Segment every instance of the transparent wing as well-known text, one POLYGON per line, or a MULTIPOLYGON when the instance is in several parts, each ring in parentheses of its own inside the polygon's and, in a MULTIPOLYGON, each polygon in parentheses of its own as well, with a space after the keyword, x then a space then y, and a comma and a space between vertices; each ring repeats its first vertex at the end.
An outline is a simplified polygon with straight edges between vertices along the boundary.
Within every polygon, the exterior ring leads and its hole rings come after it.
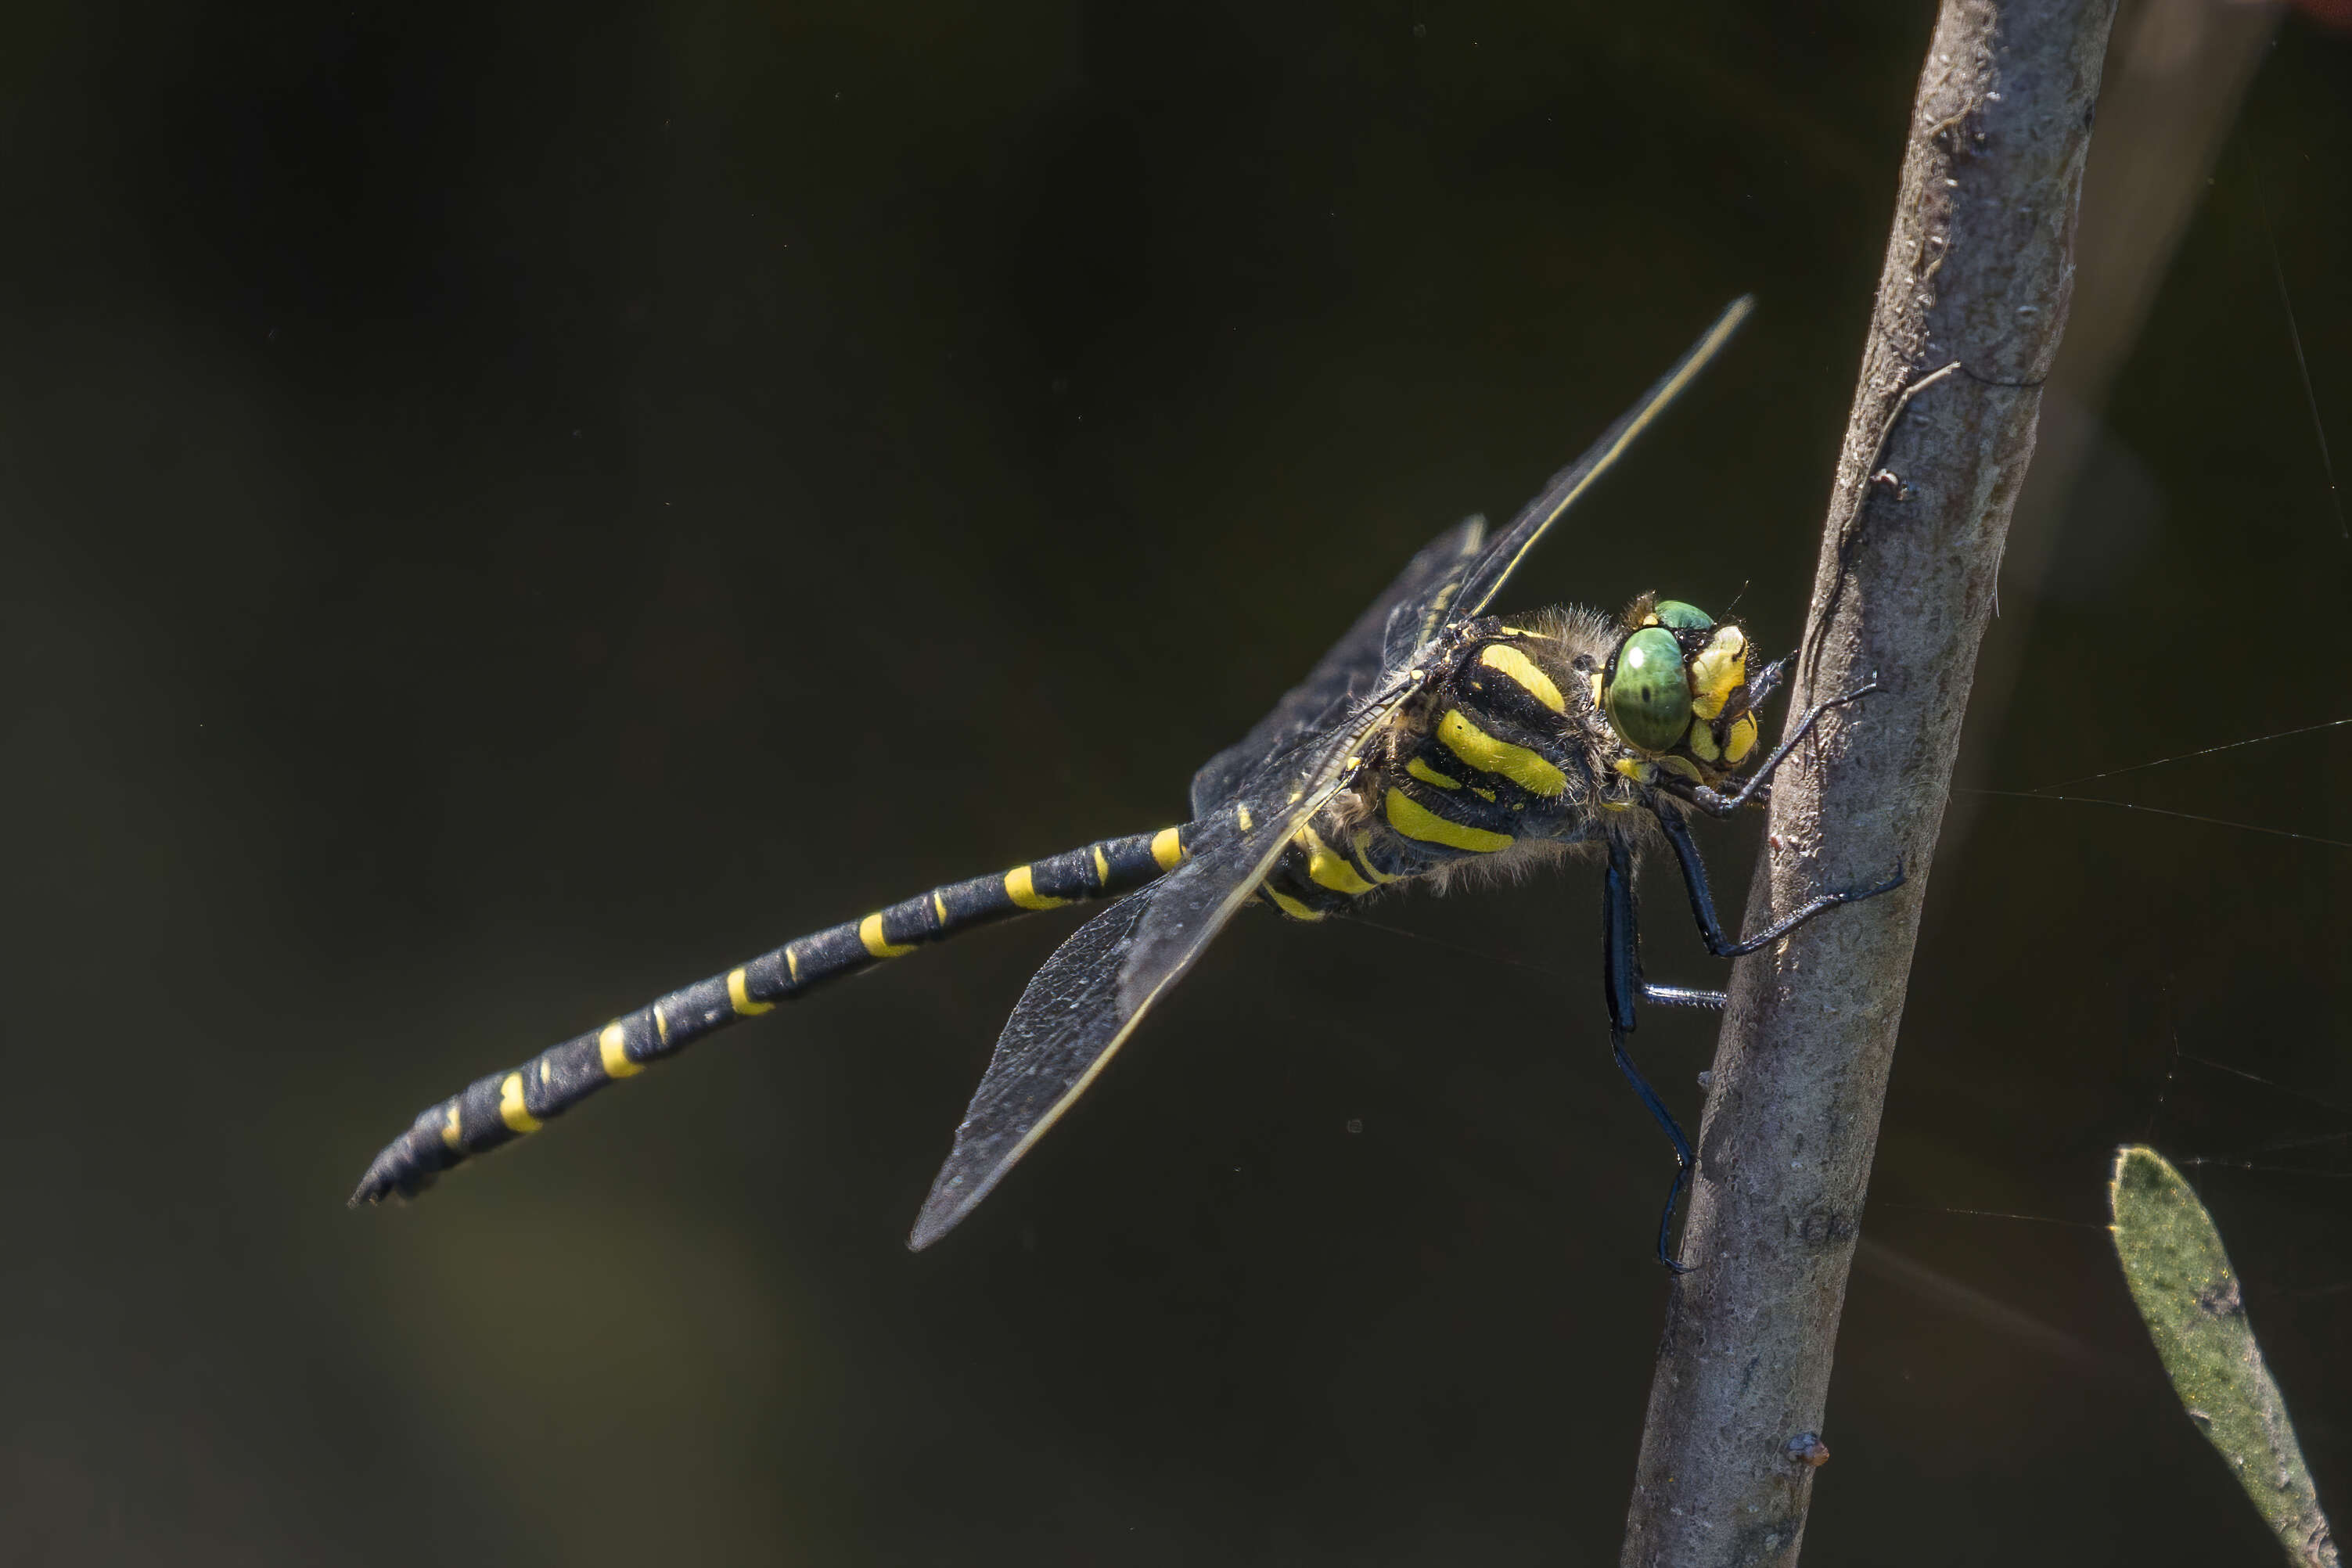
MULTIPOLYGON (((1423 635, 1433 638, 1447 621, 1482 615, 1528 553, 1712 361, 1754 310, 1754 297, 1744 296, 1731 303, 1684 356, 1576 462, 1559 472, 1491 543, 1466 574, 1459 590, 1423 635)), ((1399 662, 1391 647, 1391 666, 1399 662)))
POLYGON ((910 1247, 925 1248, 966 1215, 1088 1087, 1150 1008, 1253 893, 1286 842, 1338 787, 1356 747, 1408 695, 1420 653, 1453 621, 1482 613, 1528 552, 1721 349, 1754 308, 1748 297, 1734 302, 1680 362, 1579 460, 1556 477, 1490 545, 1478 518, 1455 527, 1423 551, 1302 681, 1242 741, 1208 763, 1193 779, 1194 824, 1182 866, 1083 925, 1034 977, 1005 1028, 910 1237, 910 1247))
POLYGON ((1191 826, 1187 860, 1160 880, 1118 902, 1080 928, 1033 978, 1007 1024, 909 1237, 910 1247, 923 1249, 961 1220, 1092 1083, 1144 1016, 1250 897, 1286 843, 1338 787, 1356 746, 1403 698, 1397 690, 1358 704, 1346 722, 1250 770, 1227 803, 1191 826))
POLYGON ((1454 607, 1465 580, 1487 554, 1490 531, 1483 517, 1474 517, 1424 551, 1413 564, 1417 567, 1442 547, 1453 542, 1461 553, 1435 565, 1391 607, 1381 640, 1381 664, 1389 673, 1402 670, 1457 615, 1454 607))
MULTIPOLYGON (((1242 740, 1215 755, 1192 777, 1190 799, 1194 817, 1206 817, 1232 798, 1244 777, 1297 740, 1343 722, 1349 709, 1376 689, 1386 661, 1392 618, 1417 628, 1430 616, 1430 606, 1449 601, 1479 557, 1487 531, 1484 518, 1473 517, 1445 531, 1422 550, 1309 672, 1242 740)), ((1419 647, 1419 632, 1409 646, 1419 647)))
POLYGON ((1474 517, 1448 531, 1422 551, 1301 681, 1242 740, 1214 756, 1196 773, 1190 787, 1193 816, 1205 817, 1235 795, 1245 774, 1297 740, 1343 721, 1349 707, 1413 665, 1421 652, 1453 621, 1483 614, 1528 552, 1717 355, 1754 310, 1752 296, 1735 300, 1678 363, 1575 463, 1559 472, 1491 543, 1484 519, 1474 517))

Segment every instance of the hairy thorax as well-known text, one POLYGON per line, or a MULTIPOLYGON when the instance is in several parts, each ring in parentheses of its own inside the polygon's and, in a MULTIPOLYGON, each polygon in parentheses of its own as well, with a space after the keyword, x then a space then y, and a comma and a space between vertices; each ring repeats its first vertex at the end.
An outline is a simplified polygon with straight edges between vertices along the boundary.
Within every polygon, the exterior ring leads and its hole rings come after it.
POLYGON ((1267 899, 1292 918, 1317 919, 1396 881, 1426 876, 1511 875, 1613 834, 1640 836, 1647 818, 1633 811, 1643 786, 1616 765, 1626 751, 1595 700, 1595 679, 1621 632, 1610 616, 1568 607, 1507 621, 1488 616, 1461 624, 1421 675, 1419 688, 1364 744, 1340 789, 1284 849, 1265 880, 1267 899))

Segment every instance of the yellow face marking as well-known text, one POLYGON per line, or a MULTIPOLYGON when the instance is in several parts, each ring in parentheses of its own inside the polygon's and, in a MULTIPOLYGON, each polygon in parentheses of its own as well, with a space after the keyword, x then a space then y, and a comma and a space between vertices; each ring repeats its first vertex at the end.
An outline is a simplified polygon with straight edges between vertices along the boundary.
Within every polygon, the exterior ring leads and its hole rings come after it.
POLYGON ((1300 836, 1303 847, 1308 851, 1308 874, 1311 880, 1327 889, 1351 896, 1360 896, 1372 891, 1374 885, 1363 878, 1349 860, 1330 849, 1312 828, 1303 828, 1300 836))
POLYGON ((1723 750, 1725 758, 1729 764, 1737 765, 1752 751, 1757 742, 1759 727, 1754 714, 1745 714, 1734 721, 1726 735, 1723 750))
POLYGON ((1276 907, 1281 912, 1292 919, 1306 921, 1320 921, 1324 917, 1322 912, 1312 910, 1297 900, 1268 886, 1262 886, 1260 889, 1276 907))
POLYGON ((526 1134, 539 1130, 542 1124, 529 1113, 523 1100, 523 1081, 520 1072, 509 1072, 502 1082, 500 1091, 499 1114, 506 1126, 516 1133, 526 1134))
POLYGON ((448 1105, 446 1115, 440 1134, 445 1145, 453 1151, 462 1152, 463 1146, 460 1121, 460 1105, 454 1099, 448 1105))
POLYGON ((1022 866, 1005 873, 1003 881, 1007 895, 1016 906, 1025 910, 1041 910, 1062 907, 1072 900, 1038 894, 1034 889, 1033 867, 1022 866))
POLYGON ((1634 758, 1622 758, 1612 764, 1615 770, 1624 776, 1637 783, 1646 784, 1654 782, 1655 774, 1654 766, 1647 762, 1634 758))
POLYGON ((1409 775, 1422 782, 1447 790, 1455 790, 1461 787, 1460 782, 1433 769, 1416 755, 1408 761, 1406 770, 1409 775))
POLYGON ((1736 626, 1721 626, 1691 663, 1689 673, 1694 715, 1710 721, 1719 716, 1733 692, 1746 682, 1747 639, 1736 626))
POLYGON ((877 912, 865 917, 859 926, 859 935, 862 944, 873 957, 886 959, 904 955, 916 950, 913 945, 894 945, 885 939, 881 914, 877 912))
POLYGON ((1603 678, 1601 672, 1596 670, 1589 674, 1588 679, 1591 700, 1593 707, 1598 710, 1601 707, 1603 678))
POLYGON ((1238 826, 1244 834, 1254 829, 1254 819, 1245 803, 1237 803, 1235 808, 1235 816, 1238 826))
POLYGON ((657 1002, 652 1009, 656 1025, 657 1037, 662 1044, 667 1044, 667 1020, 660 1005, 657 1002))
POLYGON ((1437 816, 1392 787, 1385 798, 1384 812, 1391 826, 1406 837, 1475 852, 1492 853, 1509 847, 1514 842, 1512 837, 1465 826, 1437 816))
POLYGON ((1107 888, 1110 873, 1105 851, 1101 845, 1097 844, 1093 850, 1093 860, 1097 873, 1098 888, 1107 888))
MULTIPOLYGON (((608 1079, 617 1079, 635 1075, 643 1070, 643 1065, 629 1058, 625 1051, 625 1033, 623 1025, 616 1021, 605 1027, 600 1034, 599 1044, 601 1064, 608 1079)), ((730 975, 730 993, 734 989, 730 975)))
POLYGON ((775 1004, 753 1000, 748 993, 748 976, 746 968, 739 967, 730 972, 727 980, 729 996, 733 1011, 740 1016, 754 1016, 772 1010, 775 1004))
POLYGON ((1186 858, 1179 828, 1171 827, 1159 831, 1153 837, 1150 847, 1156 864, 1164 871, 1172 870, 1186 858))
POLYGON ((1705 719, 1694 721, 1687 738, 1687 742, 1691 751, 1703 761, 1713 763, 1719 760, 1721 753, 1714 739, 1713 725, 1705 719))
POLYGON ((1496 643, 1486 647, 1480 657, 1480 663, 1517 683, 1554 713, 1564 713, 1565 704, 1561 694, 1550 679, 1526 655, 1516 647, 1496 643))
POLYGON ((1457 709, 1447 711, 1437 729, 1438 738, 1463 761, 1477 770, 1507 777, 1532 794, 1554 798, 1565 793, 1567 781, 1562 770, 1529 749, 1497 739, 1482 731, 1457 709))

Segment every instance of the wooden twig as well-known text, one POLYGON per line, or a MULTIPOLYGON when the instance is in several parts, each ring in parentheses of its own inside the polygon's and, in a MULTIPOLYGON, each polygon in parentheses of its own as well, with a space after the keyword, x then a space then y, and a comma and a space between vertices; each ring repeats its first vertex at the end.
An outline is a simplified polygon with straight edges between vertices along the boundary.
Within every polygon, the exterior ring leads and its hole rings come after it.
POLYGON ((2032 454, 2039 400, 2070 304, 2074 215, 2115 0, 1943 0, 1916 100, 1895 221, 1829 514, 1790 711, 1877 679, 1884 691, 1834 713, 1776 781, 1766 855, 1748 907, 1790 909, 1821 890, 1871 885, 1901 863, 1910 879, 1898 891, 1819 920, 1738 966, 1715 1062, 1682 1258, 1695 1268, 1673 1285, 1621 1561, 1630 1568, 1794 1563, 1825 1436, 1824 1396, 1918 921, 2010 511, 2032 454))

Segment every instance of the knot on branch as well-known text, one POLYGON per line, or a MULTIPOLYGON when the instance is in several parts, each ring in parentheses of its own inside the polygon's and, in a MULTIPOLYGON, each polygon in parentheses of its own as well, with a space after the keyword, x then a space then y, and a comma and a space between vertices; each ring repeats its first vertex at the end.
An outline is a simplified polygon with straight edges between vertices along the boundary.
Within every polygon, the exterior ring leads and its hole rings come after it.
POLYGON ((1826 1464, 1831 1457, 1831 1450, 1817 1434, 1807 1430, 1789 1439, 1784 1450, 1789 1458, 1808 1468, 1816 1469, 1826 1464))

